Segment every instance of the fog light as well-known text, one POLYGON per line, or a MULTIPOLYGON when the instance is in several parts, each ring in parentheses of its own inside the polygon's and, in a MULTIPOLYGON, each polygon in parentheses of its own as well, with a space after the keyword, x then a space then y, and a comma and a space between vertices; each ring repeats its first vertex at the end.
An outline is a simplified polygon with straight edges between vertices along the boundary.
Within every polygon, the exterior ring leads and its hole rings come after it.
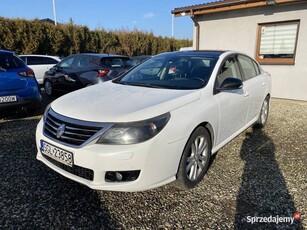
POLYGON ((116 172, 115 175, 116 179, 118 182, 122 180, 123 178, 122 174, 118 172, 116 172))
POLYGON ((108 182, 127 182, 134 181, 139 177, 140 171, 141 170, 136 170, 132 171, 107 171, 105 175, 105 180, 108 182))

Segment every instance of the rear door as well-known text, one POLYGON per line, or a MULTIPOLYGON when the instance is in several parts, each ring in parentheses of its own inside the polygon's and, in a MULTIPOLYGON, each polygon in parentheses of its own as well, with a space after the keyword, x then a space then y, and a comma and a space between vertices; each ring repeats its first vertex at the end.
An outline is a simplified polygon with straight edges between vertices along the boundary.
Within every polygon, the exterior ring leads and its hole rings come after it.
POLYGON ((247 117, 247 123, 258 117, 261 109, 261 107, 265 97, 266 87, 265 79, 266 77, 261 74, 258 64, 255 61, 248 57, 244 55, 238 55, 238 61, 241 69, 244 76, 244 85, 246 89, 247 89, 249 93, 250 101, 247 117))
POLYGON ((0 91, 15 91, 26 88, 27 86, 27 81, 26 77, 18 75, 19 72, 25 70, 25 64, 19 59, 13 55, 5 54, 0 54, 0 91))

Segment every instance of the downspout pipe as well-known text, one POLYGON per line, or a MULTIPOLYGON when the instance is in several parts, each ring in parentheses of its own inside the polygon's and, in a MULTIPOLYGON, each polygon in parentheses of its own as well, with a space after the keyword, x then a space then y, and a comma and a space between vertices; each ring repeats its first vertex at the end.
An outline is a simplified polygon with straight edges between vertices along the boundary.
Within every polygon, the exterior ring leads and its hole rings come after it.
POLYGON ((196 33, 195 44, 196 47, 194 48, 197 50, 199 50, 199 46, 200 34, 200 27, 199 23, 196 19, 192 9, 191 8, 190 15, 190 16, 193 22, 194 22, 195 32, 196 33))

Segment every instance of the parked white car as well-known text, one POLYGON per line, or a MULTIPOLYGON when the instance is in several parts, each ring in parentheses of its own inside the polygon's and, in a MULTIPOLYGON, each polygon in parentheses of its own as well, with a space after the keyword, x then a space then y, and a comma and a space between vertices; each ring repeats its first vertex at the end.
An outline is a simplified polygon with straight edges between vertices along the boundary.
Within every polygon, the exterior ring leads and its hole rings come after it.
POLYGON ((20 58, 32 69, 33 69, 35 76, 39 84, 43 84, 43 78, 46 71, 47 71, 55 65, 61 60, 60 58, 56 56, 42 55, 19 55, 20 58))
POLYGON ((199 183, 207 171, 211 155, 215 153, 244 130, 253 125, 264 127, 268 117, 271 88, 271 78, 256 61, 244 54, 228 51, 182 51, 157 55, 132 69, 117 79, 73 92, 57 99, 46 110, 44 116, 37 126, 36 137, 38 151, 37 158, 49 167, 68 178, 86 185, 93 189, 120 191, 138 191, 156 188, 176 180, 174 184, 182 188, 193 188, 199 183))

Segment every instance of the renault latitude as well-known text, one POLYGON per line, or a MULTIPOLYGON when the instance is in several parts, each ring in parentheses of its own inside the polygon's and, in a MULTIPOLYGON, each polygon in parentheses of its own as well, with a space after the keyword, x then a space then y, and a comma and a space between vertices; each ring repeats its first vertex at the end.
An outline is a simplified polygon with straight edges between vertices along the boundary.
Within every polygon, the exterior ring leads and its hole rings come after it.
POLYGON ((54 101, 46 109, 44 116, 37 126, 36 137, 38 151, 37 158, 52 169, 68 178, 98 190, 129 191, 141 191, 155 188, 174 181, 174 185, 184 189, 193 188, 202 180, 209 166, 210 157, 239 134, 252 125, 263 127, 266 123, 268 116, 271 91, 271 78, 255 60, 244 54, 231 51, 181 51, 157 55, 135 67, 116 79, 68 94, 54 101))

